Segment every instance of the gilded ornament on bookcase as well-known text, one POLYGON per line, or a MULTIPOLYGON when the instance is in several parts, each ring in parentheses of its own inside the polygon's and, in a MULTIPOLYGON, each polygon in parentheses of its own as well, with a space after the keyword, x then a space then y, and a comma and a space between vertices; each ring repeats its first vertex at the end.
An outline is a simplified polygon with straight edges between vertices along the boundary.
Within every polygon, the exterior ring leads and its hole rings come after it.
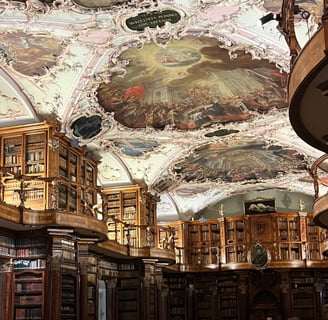
POLYGON ((59 147, 59 138, 54 138, 54 137, 50 139, 49 140, 48 144, 51 150, 54 151, 58 149, 59 147))

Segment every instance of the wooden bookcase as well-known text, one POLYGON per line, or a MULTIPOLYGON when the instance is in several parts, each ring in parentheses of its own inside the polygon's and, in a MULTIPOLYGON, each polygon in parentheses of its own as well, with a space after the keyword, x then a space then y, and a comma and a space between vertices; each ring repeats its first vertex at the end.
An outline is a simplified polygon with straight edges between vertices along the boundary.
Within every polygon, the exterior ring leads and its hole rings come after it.
POLYGON ((313 214, 304 212, 292 212, 290 213, 271 213, 235 216, 213 219, 206 219, 183 222, 161 223, 158 227, 159 246, 164 248, 169 242, 169 230, 174 230, 175 237, 174 241, 177 264, 182 265, 182 269, 197 271, 200 267, 228 269, 232 267, 241 269, 255 268, 251 263, 252 250, 257 244, 267 250, 267 267, 272 265, 282 267, 295 266, 296 262, 299 267, 306 266, 322 266, 328 258, 327 231, 313 224, 313 214))
POLYGON ((303 260, 302 249, 302 245, 300 227, 300 218, 297 213, 293 214, 291 213, 289 214, 279 214, 279 216, 276 216, 277 230, 278 254, 278 259, 287 261, 290 260, 303 260))
POLYGON ((216 284, 211 277, 206 277, 202 276, 200 277, 196 277, 190 281, 192 286, 189 285, 189 290, 190 290, 193 295, 193 299, 194 303, 192 303, 193 307, 192 310, 192 314, 195 315, 196 319, 209 320, 213 320, 215 315, 221 314, 219 312, 217 301, 218 301, 218 292, 216 284), (191 287, 192 291, 190 289, 191 287))
POLYGON ((241 263, 247 261, 247 249, 245 245, 249 240, 248 234, 249 228, 248 219, 247 221, 247 216, 239 216, 237 217, 225 218, 225 245, 224 249, 225 254, 225 258, 224 263, 234 263, 238 262, 241 263))
POLYGON ((193 221, 184 223, 184 229, 187 235, 185 242, 186 263, 190 265, 215 265, 219 266, 221 257, 220 247, 221 247, 221 219, 211 219, 203 222, 199 221, 193 221))
POLYGON ((2 200, 6 203, 36 210, 57 209, 94 216, 93 206, 97 203, 97 167, 99 162, 95 159, 88 156, 86 148, 72 145, 70 140, 61 133, 58 123, 44 122, 40 123, 0 129, 1 156, 0 161, 2 176, 2 200))
POLYGON ((220 320, 226 320, 239 319, 239 295, 238 280, 237 276, 231 276, 229 277, 220 277, 220 279, 218 282, 219 307, 220 313, 220 320))
POLYGON ((322 229, 314 224, 313 219, 313 214, 309 214, 306 216, 305 221, 306 225, 306 229, 304 253, 304 259, 311 261, 316 261, 321 260, 325 257, 323 257, 323 253, 321 250, 320 240, 325 240, 321 238, 322 229))
POLYGON ((119 263, 118 266, 117 299, 117 318, 121 320, 128 320, 132 319, 137 320, 142 320, 141 315, 141 298, 142 276, 144 272, 141 268, 141 264, 137 262, 132 262, 130 263, 119 263))
POLYGON ((173 275, 175 276, 166 277, 165 279, 168 290, 168 302, 167 300, 168 308, 168 320, 186 320, 188 316, 186 310, 188 310, 187 305, 188 305, 187 298, 188 298, 186 289, 188 288, 187 281, 184 276, 173 275))
POLYGON ((22 271, 15 271, 15 281, 14 288, 15 286, 14 297, 14 319, 20 320, 37 319, 44 319, 44 301, 45 297, 44 282, 44 271, 28 270, 22 271))
POLYGON ((45 237, 39 235, 27 233, 24 233, 15 238, 15 249, 16 253, 13 260, 15 284, 14 289, 14 315, 15 319, 25 320, 32 319, 44 319, 45 277, 47 249, 47 241, 45 237))
POLYGON ((27 234, 24 233, 25 237, 20 237, 15 239, 15 243, 16 255, 13 260, 14 270, 19 270, 42 269, 46 268, 47 244, 46 237, 39 237, 27 234))
POLYGON ((155 246, 156 224, 156 204, 157 200, 153 198, 151 194, 147 191, 147 187, 143 185, 133 185, 131 186, 125 186, 117 188, 107 188, 103 190, 104 206, 104 212, 106 212, 108 217, 108 236, 110 240, 114 240, 121 244, 133 247, 155 246), (147 232, 147 227, 153 228, 152 232, 147 232))
POLYGON ((46 173, 47 133, 45 129, 39 130, 35 129, 29 132, 18 134, 15 129, 1 138, 1 149, 3 152, 1 159, 1 165, 6 171, 5 179, 3 179, 4 186, 3 197, 5 202, 18 206, 24 201, 24 206, 36 209, 44 206, 45 188, 45 183, 41 180, 35 179, 38 177, 45 177, 46 173), (25 176, 24 181, 20 178, 25 176), (20 192, 24 189, 24 193, 20 192))
POLYGON ((76 319, 78 313, 77 308, 77 290, 78 286, 77 281, 77 277, 73 274, 67 273, 63 273, 61 277, 61 319, 73 320, 76 319))
POLYGON ((1 234, 0 235, 0 256, 2 260, 7 260, 8 262, 11 258, 15 258, 16 257, 16 253, 15 240, 14 236, 7 233, 3 233, 1 234))
POLYGON ((97 320, 98 314, 98 268, 97 257, 92 255, 89 255, 88 260, 88 265, 87 269, 88 273, 87 277, 88 285, 87 301, 88 307, 88 320, 97 320))
POLYGON ((311 271, 304 271, 292 271, 290 277, 291 290, 292 304, 293 314, 305 320, 317 319, 319 316, 317 308, 316 294, 315 289, 315 274, 311 271))
POLYGON ((76 237, 72 229, 52 228, 48 228, 47 233, 49 237, 50 248, 49 249, 49 260, 50 260, 47 272, 48 276, 48 290, 53 289, 48 294, 55 302, 48 306, 47 312, 51 314, 56 320, 62 319, 69 320, 74 320, 78 318, 79 312, 78 305, 79 301, 78 294, 79 290, 78 269, 78 259, 76 237))

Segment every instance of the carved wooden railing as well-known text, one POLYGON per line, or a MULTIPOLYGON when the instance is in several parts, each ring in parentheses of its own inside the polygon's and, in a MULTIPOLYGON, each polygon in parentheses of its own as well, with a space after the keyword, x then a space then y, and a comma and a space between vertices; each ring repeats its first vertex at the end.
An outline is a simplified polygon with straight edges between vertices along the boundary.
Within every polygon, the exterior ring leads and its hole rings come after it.
POLYGON ((111 227, 108 231, 113 234, 110 238, 122 245, 126 245, 131 248, 153 248, 164 249, 174 251, 175 247, 175 232, 174 228, 157 225, 142 225, 123 221, 113 216, 109 216, 108 219, 111 223, 111 227), (136 237, 132 236, 132 232, 137 235, 136 237), (123 234, 121 233, 123 230, 123 234))
POLYGON ((288 45, 290 50, 291 62, 292 66, 298 55, 301 50, 301 48, 296 36, 294 21, 295 0, 283 0, 281 12, 281 20, 279 24, 278 28, 282 34, 283 34, 288 45))
POLYGON ((324 154, 315 161, 312 165, 310 171, 311 177, 313 178, 314 190, 314 200, 313 207, 314 219, 315 223, 319 225, 324 228, 328 228, 328 167, 328 154, 324 154))

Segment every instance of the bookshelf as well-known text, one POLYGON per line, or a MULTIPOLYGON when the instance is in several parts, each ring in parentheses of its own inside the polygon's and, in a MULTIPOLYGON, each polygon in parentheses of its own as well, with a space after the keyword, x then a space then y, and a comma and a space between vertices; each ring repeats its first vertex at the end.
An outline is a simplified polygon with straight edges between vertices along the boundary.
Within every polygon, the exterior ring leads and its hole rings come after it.
POLYGON ((44 319, 44 271, 27 270, 29 271, 15 271, 14 296, 14 316, 16 320, 44 319))
POLYGON ((87 300, 88 320, 96 320, 98 316, 98 289, 97 291, 98 285, 98 264, 97 257, 91 254, 88 255, 87 262, 87 300))
POLYGON ((61 277, 61 312, 60 312, 62 320, 75 320, 77 316, 78 312, 77 311, 77 279, 75 275, 67 273, 63 273, 61 277))
POLYGON ((320 239, 321 240, 325 239, 321 239, 322 229, 322 228, 314 224, 313 218, 313 214, 309 214, 305 217, 306 229, 306 242, 304 250, 305 250, 305 256, 304 258, 309 261, 318 261, 323 259, 323 254, 324 254, 320 239))
POLYGON ((45 132, 36 132, 34 133, 23 133, 20 135, 14 134, 10 136, 2 138, 3 156, 1 160, 1 166, 5 169, 6 173, 2 180, 4 187, 4 201, 10 204, 17 206, 22 204, 22 199, 24 199, 24 206, 35 209, 43 205, 43 201, 45 190, 45 183, 41 180, 33 179, 33 177, 45 177, 46 159, 46 145, 47 138, 45 132), (25 175, 25 181, 20 180, 25 175))
POLYGON ((175 275, 171 276, 165 278, 167 289, 168 287, 168 302, 167 300, 168 308, 168 320, 184 320, 188 318, 186 313, 187 307, 187 290, 186 292, 187 284, 187 280, 182 276, 175 275))
POLYGON ((221 277, 218 282, 219 307, 220 313, 220 320, 226 320, 239 319, 239 306, 238 283, 238 279, 236 275, 232 275, 225 278, 221 277))
POLYGON ((300 216, 296 213, 294 214, 281 214, 278 216, 276 216, 277 230, 277 235, 279 244, 278 247, 278 259, 287 261, 290 260, 303 260, 302 249, 302 245, 300 229, 300 216))
POLYGON ((47 250, 46 252, 47 244, 45 237, 34 237, 33 234, 29 234, 25 237, 15 239, 16 256, 13 260, 14 270, 33 269, 42 269, 46 268, 46 260, 47 250))
POLYGON ((316 305, 316 299, 315 288, 316 276, 314 272, 310 270, 294 270, 296 271, 291 271, 290 276, 291 293, 292 301, 292 306, 294 313, 294 315, 306 320, 317 319, 318 317, 316 305))
POLYGON ((1 259, 4 259, 9 261, 11 258, 15 258, 16 256, 15 238, 6 234, 0 234, 0 255, 1 259))
POLYGON ((248 236, 249 226, 247 219, 247 216, 242 217, 240 216, 238 217, 225 218, 225 259, 226 263, 233 263, 237 262, 241 263, 246 262, 247 258, 247 249, 245 245, 249 240, 248 236))
POLYGON ((192 287, 193 293, 193 301, 194 299, 192 314, 195 314, 197 319, 210 320, 214 319, 214 315, 219 314, 218 310, 217 299, 218 299, 217 292, 217 288, 214 281, 212 277, 206 277, 202 276, 194 279, 194 281, 191 280, 192 287))
POLYGON ((130 186, 124 186, 117 188, 107 188, 103 190, 104 206, 103 211, 107 213, 108 219, 107 223, 108 229, 108 236, 110 240, 114 240, 123 245, 127 245, 138 248, 138 247, 155 246, 156 224, 156 204, 157 200, 153 199, 151 195, 147 190, 146 185, 134 185, 130 186), (149 232, 151 228, 155 229, 149 232))
POLYGON ((97 186, 97 167, 99 162, 88 154, 86 148, 72 145, 70 140, 60 132, 59 124, 55 122, 43 122, 36 124, 0 129, 0 138, 2 151, 0 162, 3 192, 2 199, 5 203, 16 206, 22 206, 28 209, 38 210, 51 209, 58 209, 72 213, 78 213, 96 217, 93 208, 97 203, 97 197, 99 192, 97 186))
POLYGON ((47 231, 51 239, 51 254, 53 258, 59 259, 64 264, 72 265, 71 264, 75 265, 77 258, 77 254, 76 241, 74 238, 73 229, 48 228, 47 231))
POLYGON ((185 250, 187 254, 186 260, 188 264, 193 265, 213 265, 219 266, 220 262, 221 232, 221 219, 211 219, 203 222, 199 221, 193 221, 185 223, 184 228, 188 236, 186 242, 185 250))
POLYGON ((61 179, 58 188, 58 208, 64 210, 75 213, 79 212, 83 214, 96 217, 93 207, 97 202, 97 168, 98 162, 94 159, 85 157, 86 151, 79 147, 71 147, 66 139, 61 139, 59 145, 59 150, 58 154, 59 162, 59 169, 57 174, 61 179))
POLYGON ((118 264, 117 301, 117 313, 118 319, 123 320, 136 319, 140 319, 141 305, 141 286, 142 280, 143 270, 141 270, 141 266, 140 262, 136 261, 131 263, 123 262, 118 264))

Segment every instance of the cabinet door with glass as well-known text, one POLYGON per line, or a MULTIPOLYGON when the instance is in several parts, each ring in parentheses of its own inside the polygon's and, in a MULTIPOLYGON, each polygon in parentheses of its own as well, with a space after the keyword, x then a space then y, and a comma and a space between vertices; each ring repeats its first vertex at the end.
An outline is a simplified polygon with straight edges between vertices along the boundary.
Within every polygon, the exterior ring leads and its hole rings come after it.
POLYGON ((47 147, 47 131, 36 131, 29 133, 14 134, 1 137, 2 143, 2 157, 1 161, 2 173, 3 195, 3 199, 6 203, 11 204, 16 206, 20 205, 32 209, 44 209, 46 205, 44 196, 46 186, 43 179, 46 175, 47 147))

